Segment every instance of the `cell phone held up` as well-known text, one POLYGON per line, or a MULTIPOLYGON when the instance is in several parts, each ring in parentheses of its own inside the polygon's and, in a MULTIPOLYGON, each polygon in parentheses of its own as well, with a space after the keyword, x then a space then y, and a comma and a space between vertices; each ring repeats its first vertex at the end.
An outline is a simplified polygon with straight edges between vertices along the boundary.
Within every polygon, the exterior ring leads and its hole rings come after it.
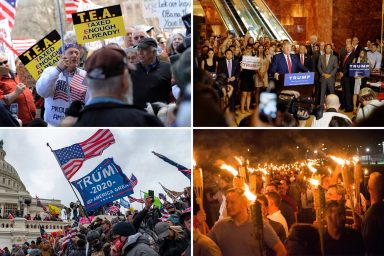
POLYGON ((154 201, 154 191, 152 190, 148 190, 148 196, 152 198, 152 204, 154 201))

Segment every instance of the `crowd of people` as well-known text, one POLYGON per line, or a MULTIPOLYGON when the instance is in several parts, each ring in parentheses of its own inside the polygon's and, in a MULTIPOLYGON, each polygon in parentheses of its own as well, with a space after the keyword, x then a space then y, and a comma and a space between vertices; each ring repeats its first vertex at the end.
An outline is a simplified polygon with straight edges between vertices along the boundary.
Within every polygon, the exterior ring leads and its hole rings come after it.
MULTIPOLYGON (((64 38, 64 45, 59 51, 61 58, 56 66, 47 67, 35 83, 27 85, 19 80, 18 74, 9 69, 9 64, 6 56, 0 54, 0 125, 12 127, 23 126, 55 127, 60 126, 134 126, 138 127, 155 126, 190 126, 191 74, 190 61, 191 57, 190 42, 190 29, 174 30, 171 34, 167 32, 156 32, 154 27, 140 25, 125 28, 127 32, 122 44, 111 42, 96 50, 89 49, 86 45, 80 45, 76 43, 76 37, 73 31, 67 32, 64 38)), ((17 60, 17 66, 26 71, 21 62, 17 60)))
POLYGON ((357 37, 347 38, 344 48, 337 49, 333 43, 319 42, 317 36, 313 35, 309 41, 292 43, 287 40, 271 40, 267 37, 261 36, 255 40, 248 31, 244 36, 239 36, 229 31, 225 36, 211 35, 196 42, 194 86, 195 93, 194 118, 197 126, 314 126, 309 117, 319 121, 324 114, 342 112, 337 118, 335 122, 315 122, 317 126, 327 127, 332 126, 381 126, 381 121, 373 119, 372 112, 382 113, 384 104, 375 89, 367 84, 369 78, 361 75, 355 76, 349 76, 350 64, 357 63, 369 63, 370 73, 378 75, 384 70, 384 59, 381 52, 383 44, 379 39, 374 43, 367 41, 366 47, 360 45, 357 37), (276 115, 266 121, 257 117, 261 111, 260 92, 269 92, 276 93, 276 115), (314 84, 298 86, 284 86, 284 75, 291 73, 303 73, 314 72, 314 84), (257 57, 257 70, 243 68, 242 61, 245 56, 257 57), (337 108, 326 106, 328 95, 336 99, 337 108))
POLYGON ((219 176, 213 172, 204 172, 204 185, 203 210, 198 205, 194 213, 194 255, 340 255, 384 255, 384 217, 384 177, 380 172, 372 171, 368 177, 368 173, 360 184, 361 190, 357 190, 352 184, 346 185, 338 165, 330 175, 329 169, 331 165, 316 168, 321 175, 321 179, 319 187, 309 182, 309 177, 305 178, 303 172, 288 168, 284 170, 271 172, 267 179, 262 173, 257 174, 255 190, 256 202, 252 204, 246 192, 238 186, 232 175, 221 172, 219 176), (255 210, 255 205, 259 205, 261 210, 255 210), (350 196, 352 188, 356 196, 350 196))
POLYGON ((164 256, 191 255, 191 220, 190 195, 184 192, 184 195, 170 202, 165 199, 162 204, 160 209, 153 205, 154 201, 152 197, 149 196, 144 199, 144 207, 141 211, 129 209, 123 214, 119 210, 94 217, 90 223, 84 224, 79 224, 80 217, 88 218, 80 206, 76 206, 72 205, 73 213, 70 221, 71 225, 67 225, 64 230, 59 230, 47 233, 42 226, 40 229, 41 236, 31 241, 26 242, 23 244, 16 244, 11 248, 0 248, 0 256, 22 256, 27 255, 34 256, 39 255, 43 256, 64 255, 68 256, 123 255, 130 255, 134 256, 143 255, 159 255, 164 256))

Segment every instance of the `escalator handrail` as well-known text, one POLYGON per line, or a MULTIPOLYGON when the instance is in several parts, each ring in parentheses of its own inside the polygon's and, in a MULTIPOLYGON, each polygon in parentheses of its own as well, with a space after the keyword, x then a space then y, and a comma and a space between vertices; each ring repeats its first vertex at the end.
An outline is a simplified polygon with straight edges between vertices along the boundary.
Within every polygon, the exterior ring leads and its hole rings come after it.
MULTIPOLYGON (((236 18, 234 14, 232 12, 227 2, 225 1, 223 1, 224 5, 227 9, 227 10, 231 15, 239 29, 242 34, 244 35, 246 31, 244 31, 245 24, 244 26, 243 22, 241 25, 239 22, 236 18)), ((234 7, 233 4, 232 6, 234 7)))

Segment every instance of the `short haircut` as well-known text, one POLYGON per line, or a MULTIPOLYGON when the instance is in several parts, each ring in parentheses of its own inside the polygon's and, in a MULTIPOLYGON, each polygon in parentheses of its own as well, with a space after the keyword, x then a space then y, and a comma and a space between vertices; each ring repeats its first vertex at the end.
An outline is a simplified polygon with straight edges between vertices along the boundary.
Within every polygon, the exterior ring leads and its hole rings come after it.
POLYGON ((274 202, 275 206, 279 207, 277 206, 279 206, 281 202, 281 198, 279 194, 275 192, 269 192, 268 194, 267 192, 267 197, 274 202))
POLYGON ((332 44, 331 43, 327 43, 325 46, 325 47, 330 46, 332 49, 332 44))
POLYGON ((328 190, 334 188, 335 188, 337 194, 342 196, 342 199, 344 199, 346 192, 345 188, 341 185, 337 184, 333 184, 329 186, 328 189, 328 190))
POLYGON ((244 194, 244 190, 237 188, 231 187, 233 188, 229 188, 226 192, 225 195, 227 195, 229 193, 235 193, 240 196, 243 196, 244 194))
POLYGON ((107 78, 103 80, 89 79, 88 77, 88 85, 91 92, 98 92, 102 91, 108 93, 108 94, 112 92, 113 93, 120 89, 120 85, 122 78, 123 80, 123 75, 117 75, 119 76, 114 76, 107 78))
POLYGON ((339 208, 345 216, 345 202, 344 200, 339 202, 340 201, 332 200, 326 203, 325 211, 325 214, 328 215, 331 213, 332 208, 339 208))
POLYGON ((226 56, 227 52, 231 52, 232 54, 232 50, 229 48, 225 50, 225 54, 226 56))
POLYGON ((379 47, 378 46, 378 44, 376 43, 372 43, 371 46, 379 47))
POLYGON ((268 207, 268 201, 265 195, 260 195, 262 194, 258 195, 257 196, 257 200, 258 200, 262 201, 265 207, 268 207))
POLYGON ((271 182, 272 183, 267 184, 267 188, 269 186, 274 186, 277 191, 278 187, 275 183, 271 182))
POLYGON ((371 172, 369 179, 371 182, 372 186, 371 188, 376 195, 381 199, 383 199, 384 195, 384 181, 383 176, 381 173, 377 172, 373 172, 372 174, 371 172))

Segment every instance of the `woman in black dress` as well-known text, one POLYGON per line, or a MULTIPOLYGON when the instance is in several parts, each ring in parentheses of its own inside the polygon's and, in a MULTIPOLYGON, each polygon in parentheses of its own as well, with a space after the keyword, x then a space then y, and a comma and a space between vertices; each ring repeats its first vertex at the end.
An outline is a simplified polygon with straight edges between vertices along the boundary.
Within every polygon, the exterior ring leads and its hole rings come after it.
POLYGON ((201 68, 206 71, 212 74, 216 74, 216 71, 218 64, 214 55, 214 51, 211 47, 208 51, 207 56, 207 58, 202 60, 201 64, 201 68))
MULTIPOLYGON (((256 73, 256 71, 254 70, 242 69, 240 73, 240 89, 242 93, 241 96, 241 113, 243 114, 247 114, 245 113, 250 112, 251 94, 253 91, 255 87, 254 77, 256 73), (246 107, 246 110, 244 110, 244 107, 246 107)), ((248 56, 252 56, 252 51, 253 49, 252 45, 247 45, 243 55, 248 56)))

